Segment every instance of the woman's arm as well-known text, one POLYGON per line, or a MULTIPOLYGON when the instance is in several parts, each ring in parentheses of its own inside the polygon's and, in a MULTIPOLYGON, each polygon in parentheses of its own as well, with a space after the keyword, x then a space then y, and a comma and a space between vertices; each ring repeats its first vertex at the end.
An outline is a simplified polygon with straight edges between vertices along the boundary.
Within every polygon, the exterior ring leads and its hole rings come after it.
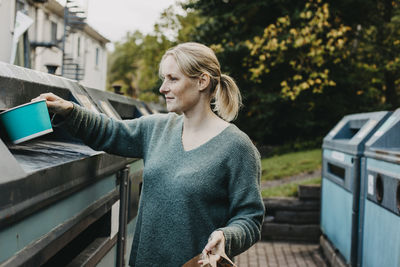
POLYGON ((230 218, 224 227, 216 229, 210 236, 208 242, 202 252, 203 258, 198 263, 203 266, 213 260, 218 261, 222 256, 226 255, 231 258, 243 252, 249 248, 259 240, 261 236, 261 227, 263 222, 265 211, 264 205, 260 191, 261 163, 259 153, 249 140, 246 142, 242 143, 235 147, 229 155, 228 163, 226 167, 229 171, 228 191, 229 193, 229 214, 230 218))
POLYGON ((260 190, 261 164, 259 153, 251 144, 235 148, 235 153, 230 154, 230 180, 228 186, 230 202, 229 209, 230 218, 225 227, 216 229, 223 232, 225 240, 225 253, 231 258, 245 251, 258 241, 261 237, 261 227, 264 219, 265 209, 260 190))
POLYGON ((87 110, 69 101, 67 101, 51 93, 46 93, 32 100, 45 99, 50 112, 62 115, 65 119, 63 126, 73 135, 83 140, 88 145, 94 149, 122 156, 143 158, 143 143, 144 139, 142 133, 142 119, 136 119, 124 121, 110 118, 102 114, 97 114, 87 110))
POLYGON ((103 114, 96 114, 75 104, 74 103, 74 108, 66 118, 64 126, 70 133, 84 141, 84 143, 96 150, 127 157, 143 158, 143 154, 144 138, 142 133, 143 123, 143 119, 141 118, 130 120, 118 120, 110 118, 103 114))

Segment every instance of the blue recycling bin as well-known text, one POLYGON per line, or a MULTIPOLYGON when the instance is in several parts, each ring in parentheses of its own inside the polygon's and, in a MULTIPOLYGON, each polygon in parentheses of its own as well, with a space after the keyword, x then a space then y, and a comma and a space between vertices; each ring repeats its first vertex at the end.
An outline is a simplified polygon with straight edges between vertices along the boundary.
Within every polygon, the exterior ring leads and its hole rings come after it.
POLYGON ((360 227, 360 232, 362 237, 359 241, 360 254, 359 265, 367 267, 371 266, 400 267, 400 109, 397 109, 375 133, 367 142, 365 146, 365 158, 363 161, 363 167, 361 184, 362 188, 361 194, 360 227))
POLYGON ((334 247, 348 264, 354 264, 357 260, 358 229, 359 215, 360 173, 360 161, 363 156, 364 148, 365 143, 390 114, 386 111, 347 115, 330 131, 323 141, 323 154, 321 202, 321 230, 334 247))

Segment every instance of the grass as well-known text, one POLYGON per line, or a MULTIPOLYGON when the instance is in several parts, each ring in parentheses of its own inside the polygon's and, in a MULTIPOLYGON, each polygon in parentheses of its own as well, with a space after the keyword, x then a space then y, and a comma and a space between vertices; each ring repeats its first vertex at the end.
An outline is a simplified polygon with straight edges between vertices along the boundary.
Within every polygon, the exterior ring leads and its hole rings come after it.
POLYGON ((317 169, 321 168, 321 148, 312 150, 297 152, 288 153, 283 155, 275 156, 268 158, 262 159, 262 175, 261 180, 264 181, 271 180, 275 180, 299 174, 301 173, 313 171, 317 169))
POLYGON ((308 185, 321 184, 321 178, 311 178, 309 179, 304 180, 297 182, 295 182, 265 189, 261 191, 262 197, 292 197, 297 196, 298 189, 298 185, 308 185))

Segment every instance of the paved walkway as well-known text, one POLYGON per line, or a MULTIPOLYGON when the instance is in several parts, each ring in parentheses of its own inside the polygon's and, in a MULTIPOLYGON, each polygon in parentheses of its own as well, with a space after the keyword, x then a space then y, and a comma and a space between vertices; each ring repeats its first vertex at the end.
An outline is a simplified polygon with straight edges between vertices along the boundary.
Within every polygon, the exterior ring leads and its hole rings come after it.
POLYGON ((241 254, 234 259, 238 267, 315 267, 326 267, 327 265, 324 261, 319 249, 319 244, 309 244, 286 242, 258 242, 247 251, 241 254))

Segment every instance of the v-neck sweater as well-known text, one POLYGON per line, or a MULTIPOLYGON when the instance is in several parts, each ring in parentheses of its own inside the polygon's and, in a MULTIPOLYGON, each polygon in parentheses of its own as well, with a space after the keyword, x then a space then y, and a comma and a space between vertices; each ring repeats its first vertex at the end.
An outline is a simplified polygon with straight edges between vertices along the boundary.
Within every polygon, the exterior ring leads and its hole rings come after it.
POLYGON ((217 135, 198 147, 185 152, 182 142, 183 116, 174 113, 150 115, 131 120, 116 120, 101 114, 95 114, 75 104, 73 111, 67 116, 65 124, 71 133, 80 138, 93 149, 127 157, 142 158, 144 163, 143 182, 130 260, 130 266, 180 266, 203 250, 211 233, 217 229, 224 232, 226 254, 231 258, 245 251, 260 239, 260 233, 265 210, 260 192, 260 182, 261 170, 260 155, 247 135, 231 124, 217 135))

